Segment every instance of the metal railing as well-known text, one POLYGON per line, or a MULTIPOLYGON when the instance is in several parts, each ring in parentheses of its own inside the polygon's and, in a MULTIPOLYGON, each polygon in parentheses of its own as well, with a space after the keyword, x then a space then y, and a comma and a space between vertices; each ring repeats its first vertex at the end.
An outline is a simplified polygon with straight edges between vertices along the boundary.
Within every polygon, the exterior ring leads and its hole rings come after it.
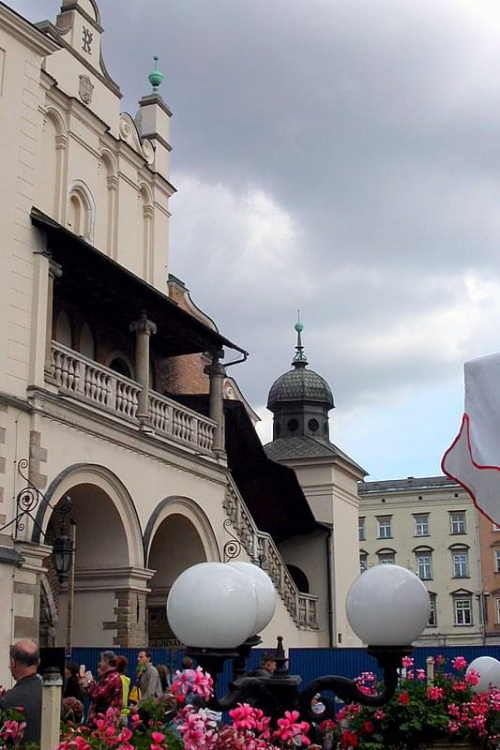
POLYGON ((318 629, 317 616, 317 607, 318 597, 300 592, 291 576, 278 548, 270 534, 260 531, 257 527, 235 484, 230 480, 227 486, 224 508, 234 530, 247 554, 254 563, 261 561, 263 569, 268 573, 293 620, 299 627, 307 629, 318 629))

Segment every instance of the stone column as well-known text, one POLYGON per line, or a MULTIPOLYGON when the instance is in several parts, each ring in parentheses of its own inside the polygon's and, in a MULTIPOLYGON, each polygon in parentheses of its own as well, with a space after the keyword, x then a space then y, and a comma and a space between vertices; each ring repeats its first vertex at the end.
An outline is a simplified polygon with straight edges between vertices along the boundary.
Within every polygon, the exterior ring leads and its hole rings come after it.
POLYGON ((136 378, 141 386, 141 390, 138 399, 138 406, 137 417, 141 425, 141 429, 149 429, 149 393, 150 353, 150 336, 156 333, 156 325, 148 319, 146 311, 142 311, 140 318, 130 324, 130 330, 136 334, 136 378))
POLYGON ((60 734, 61 693, 63 682, 62 677, 57 668, 50 668, 45 671, 43 676, 42 699, 41 726, 41 733, 40 750, 52 750, 59 744, 60 734))
POLYGON ((223 389, 226 373, 224 365, 220 363, 220 358, 222 352, 213 353, 212 364, 205 368, 205 372, 208 373, 210 382, 209 401, 209 417, 216 422, 213 444, 213 452, 220 454, 225 454, 225 432, 224 428, 225 424, 223 402, 223 389))
POLYGON ((52 377, 52 365, 51 346, 52 342, 54 295, 54 284, 56 279, 61 277, 62 273, 62 269, 60 265, 51 259, 49 261, 49 275, 47 297, 46 335, 45 366, 45 376, 52 377))

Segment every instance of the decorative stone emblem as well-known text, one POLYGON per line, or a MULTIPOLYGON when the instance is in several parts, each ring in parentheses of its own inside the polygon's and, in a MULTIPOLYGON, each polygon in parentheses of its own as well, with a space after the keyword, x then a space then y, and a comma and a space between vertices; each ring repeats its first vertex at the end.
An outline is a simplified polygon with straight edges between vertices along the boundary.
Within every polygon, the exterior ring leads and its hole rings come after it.
POLYGON ((93 39, 93 35, 91 31, 87 28, 83 26, 82 44, 82 48, 85 53, 91 54, 91 46, 93 39))
POLYGON ((85 104, 91 103, 94 87, 88 75, 79 75, 79 95, 81 99, 85 104))

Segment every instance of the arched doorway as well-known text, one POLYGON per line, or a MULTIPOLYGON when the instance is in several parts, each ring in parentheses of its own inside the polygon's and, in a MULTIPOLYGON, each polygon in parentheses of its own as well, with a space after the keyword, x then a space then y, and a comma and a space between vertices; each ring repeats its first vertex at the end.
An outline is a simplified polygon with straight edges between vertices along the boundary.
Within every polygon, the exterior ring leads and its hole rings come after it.
MULTIPOLYGON (((42 509, 45 540, 48 545, 60 532, 60 515, 58 511, 68 494, 73 504, 67 518, 75 534, 74 577, 74 593, 72 599, 68 594, 68 581, 59 584, 50 557, 46 562, 50 597, 42 593, 41 603, 44 613, 48 611, 47 602, 52 597, 53 605, 49 611, 58 613, 53 623, 55 645, 66 646, 68 642, 68 602, 73 601, 73 627, 70 642, 70 646, 105 647, 138 645, 144 642, 146 619, 146 591, 150 573, 145 570, 140 527, 131 498, 116 477, 103 467, 91 466, 67 472, 52 484, 47 494, 52 508, 42 509)), ((47 616, 43 616, 40 626, 45 632, 40 634, 47 641, 47 616)))
POLYGON ((208 520, 191 501, 184 499, 176 501, 172 500, 163 502, 157 510, 155 519, 151 519, 146 532, 146 543, 149 543, 148 568, 156 571, 149 583, 151 591, 147 599, 148 621, 148 644, 153 647, 174 647, 179 644, 169 626, 166 613, 166 603, 169 591, 176 578, 186 569, 195 564, 219 559, 216 542, 208 520))

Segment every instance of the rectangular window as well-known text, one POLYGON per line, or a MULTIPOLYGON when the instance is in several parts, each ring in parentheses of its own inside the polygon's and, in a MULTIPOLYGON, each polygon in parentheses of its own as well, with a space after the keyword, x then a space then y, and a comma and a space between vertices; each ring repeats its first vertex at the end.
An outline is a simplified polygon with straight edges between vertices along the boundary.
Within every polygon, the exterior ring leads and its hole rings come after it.
POLYGON ((360 571, 361 573, 365 572, 368 568, 368 557, 367 553, 361 553, 360 556, 360 571))
POLYGON ((471 602, 470 598, 464 598, 458 599, 454 599, 454 619, 455 625, 459 626, 464 625, 472 625, 472 613, 471 602))
POLYGON ((464 578, 469 576, 468 561, 468 552, 455 552, 452 554, 452 558, 453 578, 464 578))
POLYGON ((421 580, 431 580, 433 576, 432 573, 432 558, 431 554, 427 553, 423 554, 419 552, 416 556, 418 575, 421 580))
POLYGON ((359 517, 359 522, 358 526, 359 530, 359 541, 364 541, 365 539, 365 517, 359 517))
POLYGON ((499 624, 500 624, 500 598, 497 598, 495 604, 496 602, 496 609, 495 607, 496 613, 496 623, 499 624))
POLYGON ((377 516, 378 530, 378 538, 384 539, 392 537, 392 530, 391 526, 392 516, 377 516))
POLYGON ((437 626, 437 621, 436 598, 435 594, 429 594, 430 602, 430 612, 428 624, 428 627, 433 627, 437 626))
POLYGON ((459 512, 454 512, 450 513, 450 534, 466 534, 466 520, 465 511, 461 511, 459 512))
POLYGON ((495 572, 500 572, 500 550, 495 550, 494 554, 495 556, 495 572))
POLYGON ((423 514, 414 516, 415 526, 415 536, 429 536, 429 514, 423 514))
POLYGON ((392 552, 387 552, 385 553, 380 553, 378 554, 379 564, 395 564, 395 554, 392 552))

